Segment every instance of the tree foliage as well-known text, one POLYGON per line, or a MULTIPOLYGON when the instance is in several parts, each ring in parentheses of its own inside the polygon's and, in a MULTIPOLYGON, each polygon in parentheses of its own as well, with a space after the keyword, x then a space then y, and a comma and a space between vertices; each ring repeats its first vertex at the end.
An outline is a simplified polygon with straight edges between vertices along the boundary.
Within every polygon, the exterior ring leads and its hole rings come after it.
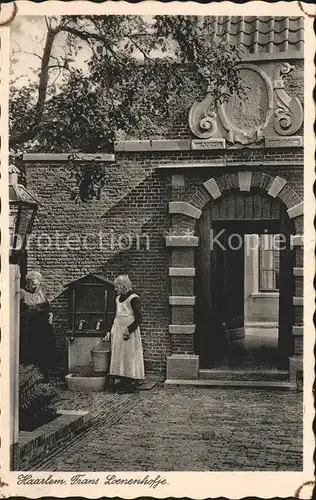
POLYGON ((211 18, 194 16, 156 16, 152 18, 137 16, 67 16, 46 18, 46 30, 42 53, 37 55, 40 59, 40 68, 36 77, 31 78, 26 86, 21 87, 16 80, 11 86, 10 113, 10 142, 12 150, 51 152, 108 152, 113 150, 114 140, 123 137, 152 137, 161 135, 193 102, 195 98, 208 91, 213 93, 215 103, 225 100, 229 94, 242 92, 242 85, 238 76, 238 51, 236 47, 215 44, 212 37, 211 18), (56 56, 55 45, 62 43, 63 53, 56 56))

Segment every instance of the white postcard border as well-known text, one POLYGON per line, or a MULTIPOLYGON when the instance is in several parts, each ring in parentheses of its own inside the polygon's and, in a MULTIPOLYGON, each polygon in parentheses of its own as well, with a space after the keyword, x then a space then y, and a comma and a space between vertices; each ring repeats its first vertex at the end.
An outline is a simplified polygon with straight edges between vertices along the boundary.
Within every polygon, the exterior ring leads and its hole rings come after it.
MULTIPOLYGON (((247 496, 256 496, 261 498, 293 496, 299 487, 305 482, 313 480, 314 468, 313 458, 314 446, 314 435, 312 429, 312 423, 314 416, 312 388, 314 377, 314 362, 313 351, 315 339, 313 320, 314 304, 313 278, 315 270, 314 253, 315 239, 313 221, 315 210, 315 200, 312 192, 315 143, 312 126, 314 117, 315 104, 312 97, 314 77, 313 59, 315 51, 315 37, 313 33, 313 19, 305 16, 305 120, 304 199, 305 203, 304 240, 304 320, 305 324, 304 353, 304 472, 144 472, 86 473, 89 478, 100 478, 99 485, 80 486, 18 485, 18 476, 22 473, 9 471, 8 436, 8 384, 9 350, 7 341, 9 301, 6 287, 9 280, 9 267, 7 261, 8 250, 5 245, 6 237, 6 222, 8 218, 8 197, 6 187, 8 183, 8 69, 10 27, 0 27, 1 43, 1 183, 0 188, 2 209, 0 218, 2 231, 1 260, 1 325, 2 331, 1 354, 1 392, 4 404, 1 419, 1 495, 8 496, 22 495, 31 498, 54 495, 59 497, 70 496, 82 496, 92 498, 118 496, 125 498, 134 498, 138 496, 146 496, 164 498, 169 496, 197 498, 214 497, 241 498, 247 496), (147 474, 153 479, 158 476, 166 478, 167 484, 153 488, 148 486, 104 485, 107 475, 115 474, 117 478, 144 478, 147 474)), ((126 2, 107 2, 103 4, 95 4, 91 2, 58 2, 54 1, 38 4, 21 0, 18 4, 18 15, 101 14, 116 13, 153 14, 156 8, 160 14, 172 14, 179 13, 211 15, 246 15, 263 14, 268 11, 270 15, 303 15, 298 3, 278 2, 274 4, 254 1, 241 4, 226 2, 202 5, 192 2, 184 3, 180 2, 164 3, 147 1, 139 4, 130 4, 126 2)), ((51 474, 57 478, 68 480, 75 473, 63 472, 31 472, 33 478, 46 478, 51 474)), ((311 5, 303 3, 307 11, 311 11, 311 5)))

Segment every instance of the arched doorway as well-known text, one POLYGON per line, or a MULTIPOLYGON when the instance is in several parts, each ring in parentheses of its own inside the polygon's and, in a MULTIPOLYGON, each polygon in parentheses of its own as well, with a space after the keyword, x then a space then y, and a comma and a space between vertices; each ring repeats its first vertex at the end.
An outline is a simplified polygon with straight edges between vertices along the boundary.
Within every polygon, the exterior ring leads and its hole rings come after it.
POLYGON ((198 222, 199 247, 196 252, 196 269, 195 292, 196 297, 195 320, 197 326, 194 341, 196 354, 200 354, 200 368, 225 368, 258 369, 271 368, 288 369, 288 359, 293 354, 292 337, 293 313, 293 255, 290 238, 295 232, 294 224, 289 217, 286 208, 280 200, 271 197, 258 188, 251 188, 250 191, 231 190, 206 205, 198 222), (257 296, 257 314, 261 315, 262 324, 268 319, 269 311, 268 303, 272 297, 277 304, 277 315, 274 328, 267 329, 253 328, 247 329, 247 283, 255 280, 260 284, 257 296), (277 268, 265 269, 266 275, 258 265, 264 251, 269 260, 273 254, 278 262, 277 268), (249 266, 249 261, 257 253, 257 266, 249 266), (259 296, 262 301, 258 308, 259 296))

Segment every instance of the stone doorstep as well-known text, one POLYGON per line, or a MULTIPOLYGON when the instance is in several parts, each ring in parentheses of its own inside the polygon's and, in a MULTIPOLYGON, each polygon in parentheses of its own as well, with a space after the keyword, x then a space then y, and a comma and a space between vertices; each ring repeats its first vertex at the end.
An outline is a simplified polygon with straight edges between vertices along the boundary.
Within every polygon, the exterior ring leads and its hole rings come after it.
POLYGON ((246 322, 244 326, 245 326, 246 330, 248 328, 261 328, 265 329, 274 328, 278 328, 278 322, 246 322))
POLYGON ((254 327, 245 327, 245 331, 246 335, 255 334, 259 333, 259 335, 261 335, 265 337, 272 337, 272 338, 278 335, 278 328, 270 328, 264 327, 266 328, 254 327))
POLYGON ((33 431, 21 431, 19 437, 19 448, 20 466, 28 466, 42 459, 55 448, 71 438, 89 424, 89 420, 90 412, 86 411, 64 410, 58 410, 56 419, 40 427, 33 431))
POLYGON ((202 379, 194 380, 179 380, 175 379, 169 380, 167 379, 164 383, 164 389, 178 389, 203 388, 237 388, 264 389, 287 390, 297 390, 296 383, 285 381, 276 382, 268 381, 250 381, 242 380, 238 381, 234 380, 200 380, 202 379))
POLYGON ((249 370, 227 369, 218 369, 215 368, 211 369, 199 369, 199 379, 202 380, 242 381, 250 382, 253 381, 276 382, 290 381, 290 375, 288 370, 269 369, 257 370, 249 370))

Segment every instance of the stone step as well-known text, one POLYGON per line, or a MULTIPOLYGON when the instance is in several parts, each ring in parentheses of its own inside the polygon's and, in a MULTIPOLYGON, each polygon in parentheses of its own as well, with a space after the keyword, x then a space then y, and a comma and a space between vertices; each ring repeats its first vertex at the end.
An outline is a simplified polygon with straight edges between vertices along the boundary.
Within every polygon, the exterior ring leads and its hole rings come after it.
POLYGON ((199 380, 214 380, 247 381, 272 381, 276 382, 289 380, 289 372, 285 370, 270 369, 260 370, 238 370, 208 369, 199 369, 199 380))
POLYGON ((259 381, 239 380, 241 381, 233 380, 189 380, 167 379, 164 383, 164 388, 167 389, 177 388, 175 389, 196 388, 238 388, 261 389, 288 390, 296 390, 296 384, 286 381, 272 382, 274 381, 259 381))
POLYGON ((278 335, 278 328, 264 327, 245 327, 245 336, 250 335, 255 335, 259 337, 277 337, 278 335))
POLYGON ((251 328, 277 328, 278 330, 278 322, 247 322, 246 321, 245 326, 246 329, 251 328))

